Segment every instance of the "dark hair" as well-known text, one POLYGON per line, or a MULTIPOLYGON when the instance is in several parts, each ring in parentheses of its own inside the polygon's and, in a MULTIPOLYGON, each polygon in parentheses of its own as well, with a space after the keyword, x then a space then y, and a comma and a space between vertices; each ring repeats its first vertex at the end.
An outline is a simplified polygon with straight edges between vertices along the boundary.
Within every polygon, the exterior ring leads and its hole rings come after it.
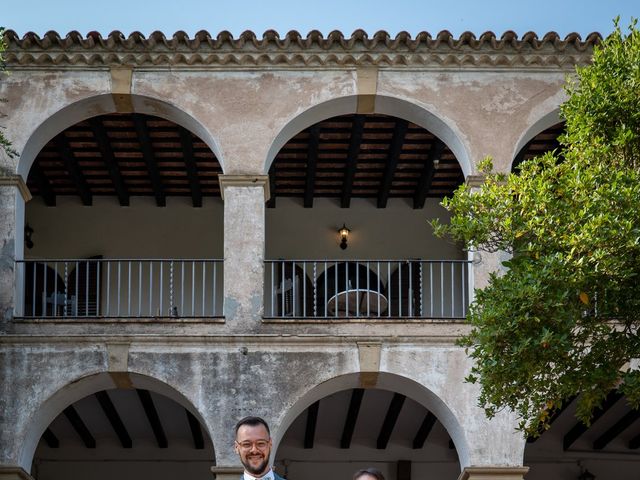
POLYGON ((377 480, 385 480, 383 475, 382 472, 377 469, 373 468, 369 467, 371 468, 362 469, 356 472, 353 477, 353 480, 358 480, 361 476, 365 475, 369 475, 374 477, 377 480))
POLYGON ((247 416, 238 421, 235 427, 235 431, 236 437, 240 427, 244 425, 250 426, 254 426, 263 425, 267 431, 270 436, 270 430, 268 425, 266 421, 260 417, 254 416, 247 416))

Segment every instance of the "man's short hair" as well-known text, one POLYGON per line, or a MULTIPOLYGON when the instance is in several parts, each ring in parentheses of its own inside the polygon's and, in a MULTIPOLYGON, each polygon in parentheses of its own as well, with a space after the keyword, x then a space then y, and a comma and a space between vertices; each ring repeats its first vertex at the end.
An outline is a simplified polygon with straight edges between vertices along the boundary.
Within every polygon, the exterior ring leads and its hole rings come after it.
POLYGON ((250 426, 254 426, 263 425, 267 431, 270 437, 270 430, 268 425, 266 421, 260 417, 254 416, 247 416, 238 421, 235 426, 235 435, 237 436, 238 431, 241 426, 245 425, 250 426))
POLYGON ((382 472, 377 469, 373 468, 368 468, 357 471, 354 475, 352 479, 357 480, 362 476, 367 475, 373 476, 376 480, 385 480, 383 475, 382 472))

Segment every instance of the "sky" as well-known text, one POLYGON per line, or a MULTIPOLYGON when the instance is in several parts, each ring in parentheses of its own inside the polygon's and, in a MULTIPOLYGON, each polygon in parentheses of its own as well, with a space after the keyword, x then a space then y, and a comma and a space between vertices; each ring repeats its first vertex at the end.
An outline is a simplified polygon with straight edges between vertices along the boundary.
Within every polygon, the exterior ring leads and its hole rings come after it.
POLYGON ((385 30, 394 36, 401 31, 407 31, 413 36, 424 30, 434 35, 443 30, 448 30, 456 37, 466 30, 478 35, 486 31, 492 31, 499 35, 508 30, 513 30, 520 36, 531 30, 541 36, 553 30, 563 37, 572 32, 578 32, 583 38, 595 30, 606 36, 613 28, 613 18, 619 15, 623 26, 627 27, 632 17, 640 17, 640 0, 295 0, 108 0, 103 2, 80 0, 0 0, 0 26, 14 30, 20 35, 32 31, 41 35, 53 29, 62 35, 75 29, 84 35, 93 30, 105 35, 116 29, 127 34, 137 30, 146 36, 157 29, 169 36, 180 29, 192 36, 199 30, 206 30, 213 35, 228 29, 236 38, 243 30, 252 30, 260 36, 266 30, 273 29, 283 35, 290 30, 296 30, 305 35, 314 28, 325 35, 334 30, 340 30, 347 36, 360 27, 370 35, 379 30, 385 30))

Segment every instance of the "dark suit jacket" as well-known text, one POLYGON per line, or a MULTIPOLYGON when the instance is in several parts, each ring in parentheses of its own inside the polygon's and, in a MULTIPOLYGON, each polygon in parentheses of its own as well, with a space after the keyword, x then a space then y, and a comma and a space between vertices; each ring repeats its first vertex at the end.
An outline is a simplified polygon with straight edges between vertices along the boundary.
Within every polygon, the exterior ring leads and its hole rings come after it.
MULTIPOLYGON (((279 476, 277 473, 274 472, 273 471, 275 480, 285 480, 284 478, 279 476)), ((244 474, 242 474, 240 478, 240 480, 243 480, 244 478, 244 474)))

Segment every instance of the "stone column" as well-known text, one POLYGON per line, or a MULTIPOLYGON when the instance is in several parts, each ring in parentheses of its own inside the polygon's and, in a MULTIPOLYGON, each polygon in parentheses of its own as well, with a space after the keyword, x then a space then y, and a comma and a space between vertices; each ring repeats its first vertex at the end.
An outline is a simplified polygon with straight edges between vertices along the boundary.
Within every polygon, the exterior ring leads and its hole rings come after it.
POLYGON ((19 315, 22 313, 22 273, 24 269, 20 268, 15 272, 15 260, 23 258, 24 203, 32 197, 21 176, 17 175, 2 175, 0 179, 0 328, 4 328, 12 319, 15 313, 19 315))
MULTIPOLYGON (((484 289, 489 283, 490 274, 496 272, 504 272, 505 268, 501 263, 510 259, 510 254, 502 251, 493 253, 487 252, 469 251, 468 258, 472 263, 471 270, 471 274, 469 278, 469 283, 470 301, 473 302, 475 289, 484 289)), ((477 191, 484 181, 484 176, 477 175, 467 177, 467 184, 473 191, 477 191)))
POLYGON ((17 466, 9 465, 0 465, 0 480, 34 480, 26 471, 21 468, 17 466))
POLYGON ((473 467, 467 467, 463 470, 457 480, 523 480, 525 475, 528 471, 530 467, 514 466, 482 466, 484 467, 475 466, 473 467))
POLYGON ((244 471, 242 467, 232 466, 212 466, 211 470, 215 479, 218 480, 236 480, 240 479, 244 471))
POLYGON ((224 317, 231 328, 258 327, 263 313, 263 294, 265 243, 265 202, 269 198, 268 175, 220 175, 219 179, 224 206, 224 317))

